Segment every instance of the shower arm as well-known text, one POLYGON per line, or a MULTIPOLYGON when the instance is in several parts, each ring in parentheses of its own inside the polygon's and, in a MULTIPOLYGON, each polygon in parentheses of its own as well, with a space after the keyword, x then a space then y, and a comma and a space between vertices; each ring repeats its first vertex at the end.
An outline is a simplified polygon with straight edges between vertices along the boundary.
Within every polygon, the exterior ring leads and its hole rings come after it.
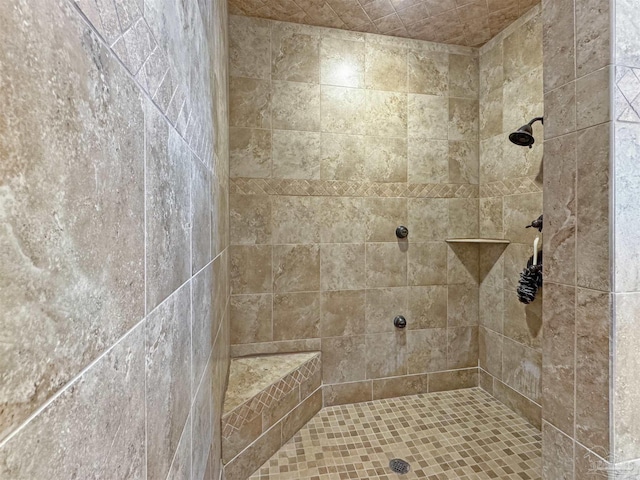
POLYGON ((529 126, 532 126, 536 121, 540 121, 544 126, 544 117, 535 117, 529 122, 528 123, 529 126))

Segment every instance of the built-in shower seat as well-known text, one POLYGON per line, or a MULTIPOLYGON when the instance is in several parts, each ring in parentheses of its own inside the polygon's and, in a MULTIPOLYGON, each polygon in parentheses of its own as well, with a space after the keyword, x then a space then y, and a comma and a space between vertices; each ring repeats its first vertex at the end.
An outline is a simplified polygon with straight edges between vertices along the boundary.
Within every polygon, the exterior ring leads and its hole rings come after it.
POLYGON ((222 456, 225 467, 226 480, 244 480, 267 460, 322 408, 321 371, 321 352, 307 352, 235 358, 231 359, 228 387, 225 397, 222 421, 222 456))

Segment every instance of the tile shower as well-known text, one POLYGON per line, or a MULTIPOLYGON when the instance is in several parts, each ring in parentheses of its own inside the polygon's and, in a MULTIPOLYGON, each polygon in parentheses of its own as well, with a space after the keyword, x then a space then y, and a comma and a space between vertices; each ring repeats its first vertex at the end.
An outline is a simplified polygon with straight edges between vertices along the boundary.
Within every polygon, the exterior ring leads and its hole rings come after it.
POLYGON ((508 133, 543 112, 541 9, 535 8, 479 50, 231 15, 230 20, 230 205, 231 355, 237 357, 312 350, 321 351, 324 407, 416 394, 481 386, 540 428, 542 300, 522 308, 514 295, 519 273, 531 253, 534 232, 523 228, 542 213, 542 131, 535 131, 539 141, 531 151, 507 142, 508 133), (509 246, 447 243, 447 238, 509 238, 509 246), (396 315, 406 316, 408 328, 399 331, 392 322, 396 315), (407 239, 397 239, 394 229, 403 224, 410 230, 407 239))
POLYGON ((397 395, 434 389, 477 386, 478 330, 478 261, 476 247, 448 247, 445 238, 478 236, 478 55, 473 49, 234 16, 230 16, 230 259, 232 356, 308 349, 322 351, 325 401, 328 405, 397 395), (409 321, 406 330, 395 329, 392 318, 404 314, 409 321), (400 241, 394 232, 399 225, 409 226, 409 238, 400 241))
MULTIPOLYGON (((404 0, 394 0, 386 17, 382 1, 362 2, 363 29, 482 46, 475 48, 363 33, 348 23, 353 9, 326 16, 345 2, 299 2, 297 22, 321 18, 344 24, 345 31, 229 14, 225 1, 119 0, 8 1, 1 6, 0 86, 0 246, 0 478, 181 478, 186 479, 315 478, 389 478, 388 459, 400 455, 413 463, 409 478, 638 479, 640 474, 637 320, 638 262, 637 153, 640 143, 640 32, 631 0, 521 2, 485 17, 481 2, 457 2, 460 12, 483 11, 484 31, 460 31, 456 9, 432 16, 419 7, 422 29, 393 27, 407 22, 404 0), (515 280, 530 254, 534 232, 522 228, 544 211, 544 288, 534 303, 523 307, 514 296, 515 280), (507 133, 543 113, 546 122, 535 125, 532 150, 508 144, 507 133), (274 364, 250 396, 238 396, 236 379, 274 364), (455 237, 505 238, 509 245, 449 243, 455 237), (232 451, 222 426, 247 424, 232 451), (404 314, 408 328, 395 329, 392 318, 404 314), (395 238, 400 224, 409 228, 408 239, 395 238)), ((231 2, 232 13, 271 10, 258 0, 231 2)), ((285 0, 270 15, 282 19, 285 0)))

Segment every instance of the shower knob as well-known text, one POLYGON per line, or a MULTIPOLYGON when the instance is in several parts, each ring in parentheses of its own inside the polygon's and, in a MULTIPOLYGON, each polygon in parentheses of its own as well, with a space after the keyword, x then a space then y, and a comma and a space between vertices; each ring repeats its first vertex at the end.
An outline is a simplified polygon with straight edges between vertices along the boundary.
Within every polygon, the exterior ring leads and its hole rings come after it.
POLYGON ((403 226, 398 226, 400 227, 397 227, 395 232, 397 237, 401 239, 405 238, 408 236, 409 232, 407 227, 403 226))
POLYGON ((400 315, 399 315, 394 318, 394 326, 401 329, 405 328, 407 324, 407 322, 404 316, 400 315))

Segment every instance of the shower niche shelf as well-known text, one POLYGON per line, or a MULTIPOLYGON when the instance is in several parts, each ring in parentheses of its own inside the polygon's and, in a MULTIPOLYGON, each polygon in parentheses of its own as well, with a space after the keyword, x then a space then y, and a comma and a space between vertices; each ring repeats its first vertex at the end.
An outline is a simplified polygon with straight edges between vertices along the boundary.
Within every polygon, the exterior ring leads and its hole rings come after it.
POLYGON ((445 240, 447 243, 460 244, 458 243, 477 244, 510 244, 510 240, 506 239, 479 238, 450 238, 445 240))

